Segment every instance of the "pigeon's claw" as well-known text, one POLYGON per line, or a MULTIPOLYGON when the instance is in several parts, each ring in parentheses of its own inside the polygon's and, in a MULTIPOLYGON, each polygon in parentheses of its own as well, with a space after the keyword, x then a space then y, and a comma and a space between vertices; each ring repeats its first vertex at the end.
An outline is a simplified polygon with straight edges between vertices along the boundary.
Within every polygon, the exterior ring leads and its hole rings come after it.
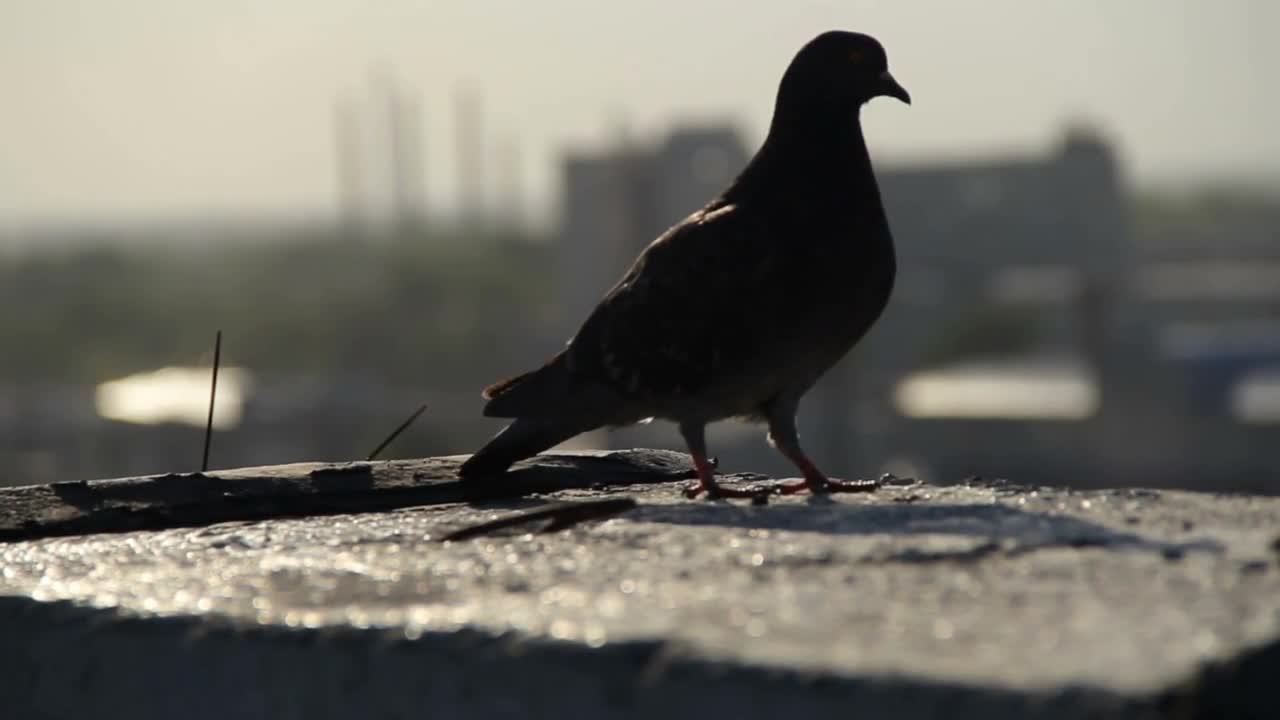
POLYGON ((827 477, 799 448, 789 444, 779 444, 778 449, 800 469, 804 477, 803 481, 791 483, 783 483, 778 486, 778 494, 789 495, 799 493, 807 490, 813 494, 868 492, 876 490, 880 482, 872 480, 834 480, 827 477))

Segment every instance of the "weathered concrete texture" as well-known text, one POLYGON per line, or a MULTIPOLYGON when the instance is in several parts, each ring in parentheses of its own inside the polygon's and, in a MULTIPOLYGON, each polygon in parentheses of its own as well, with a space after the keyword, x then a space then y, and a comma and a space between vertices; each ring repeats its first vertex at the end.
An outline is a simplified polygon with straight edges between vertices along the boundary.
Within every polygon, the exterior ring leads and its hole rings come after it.
MULTIPOLYGON (((513 530, 464 541, 438 542, 447 532, 538 504, 535 498, 481 506, 458 504, 319 518, 226 523, 209 527, 34 540, 0 545, 0 702, 21 717, 236 718, 583 717, 980 717, 987 718, 1272 717, 1271 680, 1280 668, 1280 499, 1126 490, 1085 493, 994 485, 939 487, 895 484, 865 496, 775 499, 768 506, 685 500, 673 483, 625 489, 640 505, 618 517, 547 534, 513 530)), ((567 490, 546 497, 560 500, 599 498, 607 491, 567 490)))

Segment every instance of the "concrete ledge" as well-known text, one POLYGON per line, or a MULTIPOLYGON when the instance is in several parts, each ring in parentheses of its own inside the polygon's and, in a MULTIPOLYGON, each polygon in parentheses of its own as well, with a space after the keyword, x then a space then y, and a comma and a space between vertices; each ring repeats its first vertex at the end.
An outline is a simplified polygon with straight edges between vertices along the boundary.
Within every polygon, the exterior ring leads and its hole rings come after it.
MULTIPOLYGON (((672 454, 639 451, 615 455, 546 459, 537 465, 569 486, 513 498, 420 505, 354 514, 258 519, 127 532, 112 520, 109 534, 66 536, 56 516, 36 513, 12 524, 28 538, 0 545, 0 704, 9 718, 191 718, 642 717, 1147 718, 1274 717, 1273 680, 1280 666, 1280 499, 1137 490, 1086 492, 980 483, 949 487, 894 485, 865 496, 775 499, 769 506, 684 500, 673 480, 687 472, 672 454), (483 526, 472 540, 441 542, 448 533, 558 502, 575 504, 623 495, 638 502, 610 505, 622 515, 538 532, 546 523, 483 526)), ((318 465, 211 474, 220 489, 248 476, 265 503, 275 485, 302 496, 318 465)), ((182 499, 186 521, 199 517, 200 493, 167 487, 182 499)), ((59 497, 58 491, 29 487, 23 497, 59 497)), ((130 483, 114 480, 115 503, 130 483)), ((80 503, 86 518, 104 503, 80 503)), ((392 490, 373 469, 374 489, 392 490)), ((453 459, 416 461, 443 469, 453 459)))

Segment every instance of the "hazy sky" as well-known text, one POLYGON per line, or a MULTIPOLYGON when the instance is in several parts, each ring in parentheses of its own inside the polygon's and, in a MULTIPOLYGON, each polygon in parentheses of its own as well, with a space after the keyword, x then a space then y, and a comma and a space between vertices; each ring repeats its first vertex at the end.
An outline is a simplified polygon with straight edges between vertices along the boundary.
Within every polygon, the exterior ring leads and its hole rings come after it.
POLYGON ((604 142, 624 115, 634 133, 644 135, 680 117, 735 118, 756 142, 768 121, 777 80, 796 48, 823 29, 844 28, 871 32, 885 42, 894 73, 913 94, 913 108, 880 100, 865 112, 867 132, 877 161, 938 154, 956 156, 1049 145, 1067 118, 1093 119, 1121 143, 1128 169, 1141 180, 1174 178, 1191 173, 1280 173, 1279 3, 1269 0, 1111 0, 845 1, 651 0, 623 4, 583 0, 200 0, 0 0, 0 227, 50 220, 77 221, 215 213, 327 211, 334 206, 332 107, 338 93, 359 93, 378 63, 392 68, 424 102, 429 195, 434 206, 453 202, 450 99, 459 81, 484 88, 487 133, 520 143, 526 191, 542 207, 555 197, 558 154, 564 147, 604 142))

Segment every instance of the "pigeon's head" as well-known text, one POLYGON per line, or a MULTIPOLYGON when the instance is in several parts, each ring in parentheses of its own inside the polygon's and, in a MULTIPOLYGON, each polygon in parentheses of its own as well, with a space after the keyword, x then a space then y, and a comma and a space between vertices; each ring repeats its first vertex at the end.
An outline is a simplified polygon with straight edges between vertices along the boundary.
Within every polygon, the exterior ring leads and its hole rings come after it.
POLYGON ((910 105, 910 95, 889 72, 886 54, 880 43, 869 35, 843 31, 829 31, 813 39, 798 52, 784 75, 779 93, 781 101, 811 107, 818 105, 830 110, 854 109, 876 97, 888 95, 910 105))

